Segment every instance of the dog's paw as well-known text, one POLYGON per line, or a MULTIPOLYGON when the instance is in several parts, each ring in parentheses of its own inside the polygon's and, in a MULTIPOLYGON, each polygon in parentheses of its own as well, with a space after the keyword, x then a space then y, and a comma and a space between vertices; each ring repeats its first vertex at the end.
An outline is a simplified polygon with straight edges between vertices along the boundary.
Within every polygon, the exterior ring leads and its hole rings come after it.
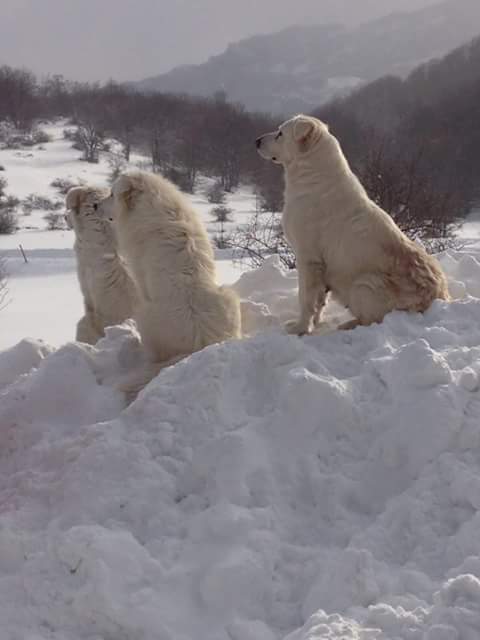
POLYGON ((308 335, 312 333, 312 326, 307 326, 302 321, 292 320, 285 323, 284 327, 288 334, 293 335, 303 336, 304 335, 308 335))
POLYGON ((338 330, 343 331, 349 331, 354 329, 359 326, 361 325, 360 321, 356 319, 351 320, 343 323, 338 326, 338 330))

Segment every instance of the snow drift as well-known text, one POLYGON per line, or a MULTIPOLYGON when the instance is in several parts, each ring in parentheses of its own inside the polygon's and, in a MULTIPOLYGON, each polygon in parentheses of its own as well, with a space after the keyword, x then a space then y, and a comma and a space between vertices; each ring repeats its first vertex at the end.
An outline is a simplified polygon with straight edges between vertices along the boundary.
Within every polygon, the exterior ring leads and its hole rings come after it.
MULTIPOLYGON (((260 270, 243 275, 237 285, 252 338, 241 342, 213 346, 162 372, 127 410, 112 384, 118 371, 138 357, 138 338, 131 326, 113 327, 95 348, 73 343, 54 351, 32 339, 0 354, 0 599, 1 637, 10 640, 326 640, 477 640, 480 636, 480 321, 480 264, 473 255, 453 254, 442 258, 456 299, 452 304, 436 303, 425 315, 389 314, 382 325, 300 339, 284 335, 277 326, 296 309, 294 276, 284 273, 273 257, 260 270)), ((335 320, 342 311, 332 303, 327 316, 335 320)))

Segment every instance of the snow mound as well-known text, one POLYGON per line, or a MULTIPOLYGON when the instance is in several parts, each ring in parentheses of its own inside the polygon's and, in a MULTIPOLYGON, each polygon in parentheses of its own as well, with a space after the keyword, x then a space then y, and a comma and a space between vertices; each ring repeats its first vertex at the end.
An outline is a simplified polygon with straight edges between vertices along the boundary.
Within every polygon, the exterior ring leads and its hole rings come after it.
POLYGON ((39 340, 25 339, 9 349, 0 352, 0 390, 17 379, 20 375, 28 373, 32 369, 38 367, 41 360, 54 350, 51 347, 39 340))
MULTIPOLYGON (((480 635, 480 302, 473 294, 478 262, 461 255, 444 256, 447 272, 465 295, 450 304, 436 302, 424 316, 394 312, 380 325, 300 339, 284 335, 277 326, 294 309, 295 281, 274 259, 236 284, 250 313, 252 339, 210 347, 163 371, 127 410, 113 384, 119 372, 137 363, 141 357, 137 335, 130 324, 111 328, 95 348, 73 343, 54 352, 29 342, 0 355, 0 371, 4 386, 0 394, 0 613, 3 637, 14 640, 204 640, 476 640, 480 635)), ((333 304, 328 311, 332 319, 338 311, 333 304)))

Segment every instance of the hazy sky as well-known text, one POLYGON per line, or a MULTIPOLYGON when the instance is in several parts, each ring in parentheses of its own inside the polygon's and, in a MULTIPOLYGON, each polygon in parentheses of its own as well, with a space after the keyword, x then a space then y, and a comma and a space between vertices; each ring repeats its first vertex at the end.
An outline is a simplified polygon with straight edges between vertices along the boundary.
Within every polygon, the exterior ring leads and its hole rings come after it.
POLYGON ((356 23, 397 10, 416 8, 432 4, 435 0, 0 0, 0 64, 28 67, 38 74, 61 73, 69 78, 78 80, 139 79, 160 73, 180 64, 202 62, 211 55, 222 51, 229 42, 254 34, 271 32, 293 24, 333 21, 356 23))

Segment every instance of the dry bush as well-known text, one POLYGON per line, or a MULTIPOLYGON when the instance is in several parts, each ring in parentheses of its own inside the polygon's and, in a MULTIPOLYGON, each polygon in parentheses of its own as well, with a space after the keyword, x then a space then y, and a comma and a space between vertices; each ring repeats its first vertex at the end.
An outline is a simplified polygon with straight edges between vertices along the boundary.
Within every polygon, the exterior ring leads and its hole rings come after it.
POLYGON ((58 191, 60 195, 65 196, 71 188, 76 186, 80 183, 71 180, 67 178, 56 178, 49 184, 58 191))
POLYGON ((294 269, 296 265, 295 255, 286 240, 281 225, 281 215, 274 213, 266 213, 256 212, 248 224, 238 228, 231 238, 230 245, 233 250, 236 259, 247 264, 252 267, 259 267, 266 258, 272 255, 278 255, 282 263, 289 269, 294 269))
POLYGON ((19 200, 13 196, 8 196, 5 192, 7 185, 7 180, 1 176, 0 181, 0 235, 7 235, 15 233, 17 231, 18 223, 18 218, 16 213, 16 209, 19 203, 19 200))
POLYGON ((221 181, 217 180, 211 185, 206 194, 208 202, 212 204, 216 204, 223 205, 226 201, 226 193, 222 185, 221 181))
POLYGON ((32 211, 37 210, 47 211, 51 212, 57 211, 63 206, 63 202, 59 200, 53 200, 47 197, 36 194, 29 194, 22 202, 22 208, 25 215, 29 215, 32 211))
POLYGON ((455 232, 458 228, 460 219, 464 215, 463 206, 453 191, 443 191, 435 184, 424 166, 422 149, 410 154, 400 151, 395 142, 386 138, 372 139, 368 146, 366 155, 358 168, 358 175, 369 196, 390 215, 403 232, 412 239, 419 240, 429 251, 437 251, 453 245, 455 232))
POLYGON ((128 165, 123 154, 116 152, 110 152, 108 156, 107 161, 110 169, 110 173, 108 179, 110 184, 113 184, 120 174, 125 171, 128 165))
POLYGON ((65 219, 63 213, 57 213, 52 211, 44 216, 44 219, 47 223, 47 230, 51 231, 58 230, 65 230, 65 219))

